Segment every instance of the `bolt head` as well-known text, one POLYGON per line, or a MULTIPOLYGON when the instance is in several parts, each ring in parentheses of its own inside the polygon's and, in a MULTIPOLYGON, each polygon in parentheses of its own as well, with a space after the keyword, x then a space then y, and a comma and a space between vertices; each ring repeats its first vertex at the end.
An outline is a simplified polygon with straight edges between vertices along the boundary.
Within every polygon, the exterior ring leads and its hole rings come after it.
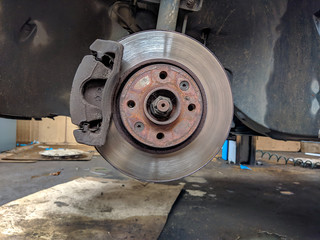
POLYGON ((195 0, 187 0, 187 4, 186 2, 188 8, 193 8, 194 4, 195 4, 195 0))
POLYGON ((173 105, 171 100, 170 99, 170 98, 162 96, 158 96, 151 104, 151 111, 155 117, 168 117, 172 111, 173 109, 173 105))

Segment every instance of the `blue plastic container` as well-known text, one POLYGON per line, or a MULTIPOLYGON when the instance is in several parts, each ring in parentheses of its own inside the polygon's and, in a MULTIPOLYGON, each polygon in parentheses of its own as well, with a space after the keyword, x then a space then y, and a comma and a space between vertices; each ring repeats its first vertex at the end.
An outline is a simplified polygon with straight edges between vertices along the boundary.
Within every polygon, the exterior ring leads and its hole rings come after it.
POLYGON ((222 148, 222 159, 227 160, 228 160, 228 140, 226 140, 223 145, 222 148))

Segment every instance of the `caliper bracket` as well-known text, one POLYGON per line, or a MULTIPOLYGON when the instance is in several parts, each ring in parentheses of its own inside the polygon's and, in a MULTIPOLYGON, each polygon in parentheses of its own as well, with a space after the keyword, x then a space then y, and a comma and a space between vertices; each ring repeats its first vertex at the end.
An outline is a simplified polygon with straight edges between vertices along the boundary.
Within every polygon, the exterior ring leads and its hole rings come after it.
POLYGON ((80 128, 74 131, 74 135, 77 142, 84 144, 95 146, 100 146, 104 145, 112 116, 112 105, 114 97, 114 93, 119 83, 119 75, 123 52, 123 47, 120 43, 113 41, 109 41, 97 39, 90 47, 92 55, 88 55, 83 58, 81 63, 78 68, 73 81, 70 99, 70 111, 72 122, 80 128))

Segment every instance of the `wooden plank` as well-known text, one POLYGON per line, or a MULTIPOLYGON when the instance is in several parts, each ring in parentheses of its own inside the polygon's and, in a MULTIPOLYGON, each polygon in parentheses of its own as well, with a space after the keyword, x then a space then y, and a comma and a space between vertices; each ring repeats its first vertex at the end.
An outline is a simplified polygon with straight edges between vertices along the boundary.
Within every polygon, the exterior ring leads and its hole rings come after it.
POLYGON ((308 153, 320 153, 320 142, 312 142, 302 141, 301 144, 301 152, 308 153))
POLYGON ((30 135, 31 127, 31 121, 27 120, 17 120, 17 127, 16 138, 18 143, 27 143, 31 141, 31 133, 30 135))
POLYGON ((39 125, 40 125, 42 121, 38 120, 32 120, 30 123, 30 141, 28 142, 31 142, 35 140, 38 141, 39 137, 39 125))
POLYGON ((272 151, 289 151, 296 152, 300 151, 301 147, 300 142, 294 141, 286 141, 276 140, 266 137, 259 137, 261 136, 257 137, 256 148, 257 150, 272 151))
POLYGON ((44 119, 40 122, 39 123, 39 135, 38 140, 39 142, 50 143, 64 143, 66 138, 66 117, 62 116, 60 116, 53 119, 44 119))
POLYGON ((75 139, 73 133, 74 130, 78 128, 78 127, 71 122, 71 118, 69 117, 67 117, 66 120, 67 120, 66 125, 67 126, 66 129, 67 132, 66 137, 66 142, 69 144, 78 144, 75 139))
POLYGON ((47 143, 70 143, 77 144, 73 136, 73 130, 75 127, 71 122, 70 117, 60 116, 53 119, 45 118, 40 121, 34 120, 17 120, 17 142, 22 143, 29 143, 35 140, 40 142, 47 143))

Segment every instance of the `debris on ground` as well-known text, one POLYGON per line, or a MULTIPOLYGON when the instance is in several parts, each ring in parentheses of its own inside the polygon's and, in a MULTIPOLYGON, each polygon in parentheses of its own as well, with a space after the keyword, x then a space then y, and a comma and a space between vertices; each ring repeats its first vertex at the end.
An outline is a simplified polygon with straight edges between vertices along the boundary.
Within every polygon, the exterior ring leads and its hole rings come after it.
POLYGON ((279 192, 283 195, 286 195, 291 196, 289 195, 294 195, 294 193, 290 191, 281 191, 279 192))
POLYGON ((244 165, 241 165, 240 163, 240 169, 247 170, 252 170, 252 169, 244 165))
POLYGON ((60 175, 61 171, 56 171, 58 172, 56 172, 48 174, 52 176, 56 176, 60 175))
POLYGON ((62 170, 60 171, 50 173, 46 173, 39 175, 31 176, 31 179, 45 176, 59 176, 60 175, 62 170))
POLYGON ((203 191, 197 190, 192 190, 186 189, 186 191, 189 195, 197 197, 202 197, 206 195, 208 193, 203 191))
POLYGON ((260 166, 263 165, 263 162, 258 160, 257 162, 256 160, 256 165, 260 166))

